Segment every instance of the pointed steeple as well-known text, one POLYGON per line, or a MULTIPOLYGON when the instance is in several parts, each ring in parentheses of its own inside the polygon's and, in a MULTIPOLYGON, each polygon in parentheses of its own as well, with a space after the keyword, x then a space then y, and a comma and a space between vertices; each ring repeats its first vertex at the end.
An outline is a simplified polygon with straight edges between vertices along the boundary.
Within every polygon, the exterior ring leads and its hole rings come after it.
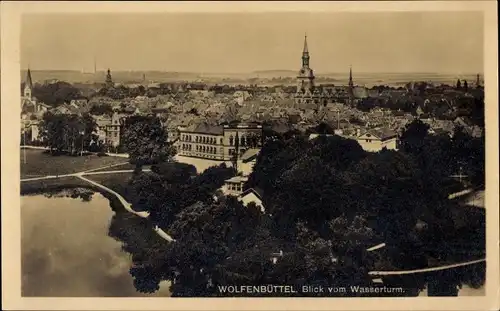
POLYGON ((309 68, 309 59, 310 59, 308 50, 307 39, 307 33, 305 36, 304 43, 302 59, 302 67, 305 68, 309 68))
POLYGON ((307 37, 307 34, 305 34, 304 43, 303 51, 304 55, 306 53, 308 53, 307 37))
POLYGON ((30 68, 28 67, 26 79, 25 84, 27 86, 31 89, 33 88, 33 86, 31 74, 30 68))
POLYGON ((349 82, 348 84, 351 89, 353 86, 352 71, 352 66, 350 66, 349 77, 349 82))

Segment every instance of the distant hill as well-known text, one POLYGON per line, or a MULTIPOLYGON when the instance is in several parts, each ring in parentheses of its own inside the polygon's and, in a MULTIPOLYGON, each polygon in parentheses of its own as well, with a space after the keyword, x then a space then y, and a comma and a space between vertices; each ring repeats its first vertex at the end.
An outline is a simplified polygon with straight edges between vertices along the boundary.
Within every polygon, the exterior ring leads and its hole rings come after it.
MULTIPOLYGON (((294 79, 298 72, 293 70, 261 70, 248 73, 213 73, 150 71, 112 71, 111 72, 114 81, 118 83, 137 83, 191 81, 195 81, 202 79, 207 82, 222 83, 244 83, 256 78, 261 79, 268 79, 279 78, 294 79)), ((400 86, 411 81, 431 81, 437 83, 443 83, 454 84, 458 78, 473 82, 476 78, 476 74, 422 73, 366 73, 358 72, 353 70, 353 79, 355 84, 368 86, 376 84, 396 85, 400 86)), ((31 70, 33 83, 40 83, 57 81, 63 81, 75 84, 81 83, 88 84, 104 83, 106 72, 101 70, 95 73, 87 73, 78 71, 64 70, 31 70)), ((318 83, 324 83, 347 84, 349 75, 348 70, 347 72, 325 73, 316 73, 318 83)), ((26 77, 26 71, 21 71, 21 78, 23 82, 26 77)))

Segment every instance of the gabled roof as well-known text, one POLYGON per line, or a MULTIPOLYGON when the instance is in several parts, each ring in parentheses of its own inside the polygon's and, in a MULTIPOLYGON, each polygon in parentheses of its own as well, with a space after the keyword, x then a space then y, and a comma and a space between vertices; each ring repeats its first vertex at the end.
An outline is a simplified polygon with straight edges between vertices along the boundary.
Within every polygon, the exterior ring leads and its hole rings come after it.
POLYGON ((248 177, 240 176, 235 176, 229 179, 225 180, 225 182, 234 183, 239 183, 248 181, 248 177))
POLYGON ((243 197, 251 193, 254 193, 261 201, 263 197, 263 193, 262 189, 258 188, 250 188, 241 193, 239 197, 243 197))
POLYGON ((240 158, 243 162, 251 160, 254 158, 259 154, 260 150, 261 149, 255 148, 251 148, 247 150, 246 150, 240 158))
POLYGON ((390 138, 397 137, 397 133, 390 129, 386 128, 382 128, 378 129, 372 129, 365 133, 359 136, 360 137, 370 135, 375 136, 375 137, 380 139, 381 140, 385 140, 390 138))

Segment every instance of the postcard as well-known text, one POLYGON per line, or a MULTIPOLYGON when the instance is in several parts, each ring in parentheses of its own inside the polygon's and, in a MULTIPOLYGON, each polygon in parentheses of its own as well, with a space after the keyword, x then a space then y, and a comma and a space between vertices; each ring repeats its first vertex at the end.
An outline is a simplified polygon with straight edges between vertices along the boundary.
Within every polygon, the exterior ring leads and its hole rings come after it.
POLYGON ((499 308, 498 132, 497 20, 494 1, 390 2, 15 2, 2 2, 2 300, 5 309, 18 310, 491 310, 499 308))

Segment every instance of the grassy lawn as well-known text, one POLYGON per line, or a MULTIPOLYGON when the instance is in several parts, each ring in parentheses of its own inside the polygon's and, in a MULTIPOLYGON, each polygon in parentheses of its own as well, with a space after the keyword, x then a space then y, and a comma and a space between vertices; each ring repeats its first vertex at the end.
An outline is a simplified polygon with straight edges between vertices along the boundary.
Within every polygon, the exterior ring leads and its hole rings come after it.
POLYGON ((121 195, 129 202, 131 201, 130 191, 128 187, 128 183, 132 176, 132 173, 116 173, 112 174, 103 174, 86 176, 86 178, 99 183, 115 191, 121 195))
POLYGON ((26 149, 26 165, 24 162, 24 150, 21 150, 20 157, 21 178, 26 178, 49 175, 59 175, 78 172, 87 170, 100 168, 109 165, 127 162, 127 159, 116 157, 106 156, 100 157, 96 155, 78 156, 75 157, 63 155, 59 156, 52 156, 42 150, 34 150, 26 149))
MULTIPOLYGON (((128 163, 124 163, 122 164, 107 168, 102 168, 93 170, 92 172, 110 171, 117 170, 133 170, 137 167, 133 164, 128 163)), ((151 165, 144 165, 142 168, 143 170, 150 169, 151 167, 151 165)))

